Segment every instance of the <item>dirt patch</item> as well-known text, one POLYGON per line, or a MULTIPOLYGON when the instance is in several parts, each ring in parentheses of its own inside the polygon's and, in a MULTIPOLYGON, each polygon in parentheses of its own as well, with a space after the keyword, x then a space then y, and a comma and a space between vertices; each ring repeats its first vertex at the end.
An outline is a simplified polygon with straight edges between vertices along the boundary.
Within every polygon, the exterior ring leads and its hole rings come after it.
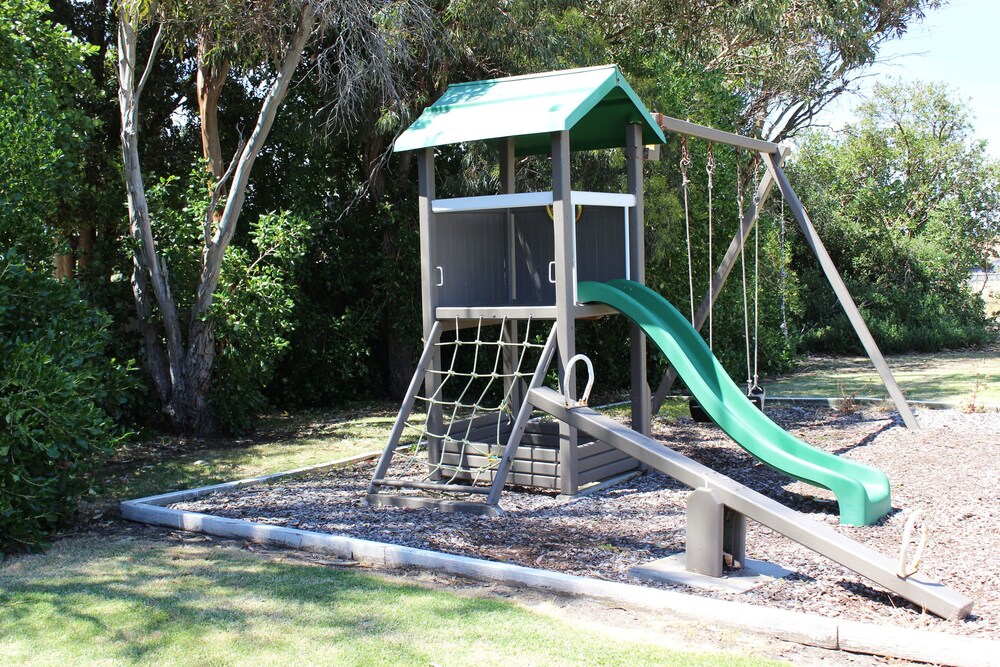
MULTIPOLYGON (((1000 413, 965 414, 954 411, 925 411, 917 414, 923 429, 909 433, 890 412, 874 411, 846 415, 826 410, 790 408, 768 410, 773 420, 817 447, 883 468, 892 482, 894 512, 873 527, 840 527, 832 494, 789 478, 755 461, 714 427, 690 422, 656 423, 655 436, 671 447, 889 556, 897 557, 906 516, 919 507, 929 516, 930 538, 921 566, 926 573, 975 600, 974 616, 963 622, 946 622, 924 613, 842 567, 757 524, 749 521, 747 556, 780 564, 795 574, 742 594, 726 594, 662 585, 702 595, 861 621, 915 627, 1000 639, 1000 588, 993 563, 1000 550, 1000 506, 995 499, 1000 471, 1000 413)), ((405 545, 636 584, 628 568, 683 550, 686 488, 658 473, 648 473, 598 494, 565 501, 548 494, 520 490, 505 493, 502 504, 508 514, 498 519, 431 511, 365 507, 363 499, 373 466, 363 465, 331 473, 282 481, 178 504, 175 508, 405 545)))

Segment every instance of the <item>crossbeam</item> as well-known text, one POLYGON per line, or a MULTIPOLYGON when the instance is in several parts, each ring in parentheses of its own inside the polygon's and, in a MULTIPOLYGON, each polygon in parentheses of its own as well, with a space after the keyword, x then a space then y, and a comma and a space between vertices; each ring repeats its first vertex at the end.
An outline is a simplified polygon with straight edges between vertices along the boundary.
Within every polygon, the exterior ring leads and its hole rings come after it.
POLYGON ((703 139, 717 143, 743 148, 748 150, 770 154, 779 154, 782 145, 776 143, 752 138, 681 120, 658 113, 652 113, 654 120, 663 130, 703 139))

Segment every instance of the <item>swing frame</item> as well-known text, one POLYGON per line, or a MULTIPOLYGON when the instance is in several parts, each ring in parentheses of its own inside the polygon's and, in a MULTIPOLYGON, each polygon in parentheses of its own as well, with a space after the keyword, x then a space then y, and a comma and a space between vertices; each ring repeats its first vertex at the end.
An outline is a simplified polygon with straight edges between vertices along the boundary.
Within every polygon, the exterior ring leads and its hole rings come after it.
MULTIPOLYGON (((743 213, 741 223, 713 277, 707 291, 694 315, 693 327, 700 330, 705 323, 748 238, 758 221, 761 209, 776 185, 780 195, 791 211, 810 249, 820 265, 822 270, 907 428, 911 430, 919 430, 919 425, 843 279, 833 262, 808 214, 784 173, 782 166, 790 151, 789 147, 776 143, 742 136, 670 117, 659 113, 653 113, 653 119, 664 132, 744 149, 756 153, 764 164, 765 171, 758 182, 749 206, 743 213)), ((677 377, 675 369, 668 366, 651 398, 651 414, 656 414, 662 406, 677 377)))

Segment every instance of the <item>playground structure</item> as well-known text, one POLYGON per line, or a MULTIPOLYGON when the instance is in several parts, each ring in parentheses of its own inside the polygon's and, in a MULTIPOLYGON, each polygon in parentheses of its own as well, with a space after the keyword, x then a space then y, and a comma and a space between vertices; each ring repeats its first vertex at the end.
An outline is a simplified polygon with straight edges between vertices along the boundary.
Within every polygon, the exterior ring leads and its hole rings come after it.
POLYGON ((687 568, 713 577, 722 575, 723 552, 744 561, 746 516, 772 528, 939 615, 959 619, 971 611, 971 601, 917 573, 903 575, 891 560, 650 439, 651 418, 679 373, 705 413, 747 451, 780 472, 835 492, 843 523, 872 524, 891 510, 888 480, 881 471, 811 448, 770 421, 727 376, 698 334, 775 185, 792 212, 909 428, 917 424, 846 288, 782 170, 785 151, 780 146, 649 113, 614 65, 454 85, 397 140, 395 151, 418 150, 424 351, 368 491, 370 504, 497 514, 504 484, 554 489, 568 496, 610 484, 648 465, 693 488, 688 507, 687 568), (667 143, 663 131, 755 152, 766 168, 729 247, 691 323, 660 295, 645 287, 642 163, 649 145, 667 143), (631 430, 585 407, 594 371, 580 400, 575 375, 587 358, 576 353, 575 320, 622 313, 631 320, 631 430), (435 197, 434 150, 438 145, 487 140, 499 149, 503 194, 442 200, 435 197), (571 151, 623 147, 628 181, 625 194, 572 191, 571 151), (552 191, 515 193, 515 156, 551 154, 552 191), (646 338, 657 344, 672 366, 653 393, 646 372, 646 338), (543 386, 553 359, 561 391, 543 386))

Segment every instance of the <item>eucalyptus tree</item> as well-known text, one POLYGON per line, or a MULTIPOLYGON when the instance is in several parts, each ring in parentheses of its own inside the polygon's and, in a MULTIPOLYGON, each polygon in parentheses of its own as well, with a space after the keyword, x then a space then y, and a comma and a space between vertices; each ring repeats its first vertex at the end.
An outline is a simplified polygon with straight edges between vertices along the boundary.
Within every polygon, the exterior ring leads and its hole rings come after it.
MULTIPOLYGON (((984 141, 977 138, 968 108, 953 91, 939 84, 912 83, 875 86, 870 99, 857 110, 857 119, 838 134, 815 132, 807 133, 792 166, 803 201, 810 208, 833 256, 886 348, 896 351, 927 350, 986 342, 993 339, 980 297, 969 290, 968 272, 985 265, 1000 240, 1000 162, 988 156, 984 141)), ((816 348, 839 350, 850 337, 840 338, 847 326, 812 268, 801 271, 807 285, 806 316, 812 327, 808 341, 816 348)))
POLYGON ((142 336, 145 367, 167 418, 179 432, 205 434, 217 428, 210 399, 215 355, 216 302, 223 259, 233 239, 245 203, 253 164, 267 143, 271 128, 299 67, 307 60, 306 74, 318 77, 331 99, 326 114, 333 124, 346 124, 356 117, 358 106, 376 96, 386 108, 404 104, 409 75, 434 46, 436 17, 420 0, 382 2, 375 0, 290 0, 264 3, 241 1, 202 0, 150 3, 139 0, 125 0, 118 6, 117 57, 122 152, 127 193, 133 266, 131 280, 138 327, 142 336), (209 168, 210 192, 201 221, 193 220, 201 236, 200 268, 188 312, 180 313, 167 262, 155 232, 143 176, 139 138, 140 101, 158 57, 184 58, 195 52, 203 154, 209 168), (256 120, 248 136, 239 142, 229 163, 225 163, 217 114, 226 84, 238 69, 246 81, 257 81, 262 92, 256 120), (144 57, 138 57, 144 31, 154 34, 144 57))
POLYGON ((693 70, 718 74, 728 91, 737 93, 745 102, 737 117, 732 119, 733 129, 763 134, 777 141, 809 125, 820 110, 851 86, 877 56, 880 45, 903 34, 913 22, 923 18, 925 12, 940 5, 940 0, 857 1, 805 2, 791 0, 606 0, 587 4, 584 11, 601 26, 610 49, 631 51, 631 58, 653 64, 661 61, 664 52, 693 70))

